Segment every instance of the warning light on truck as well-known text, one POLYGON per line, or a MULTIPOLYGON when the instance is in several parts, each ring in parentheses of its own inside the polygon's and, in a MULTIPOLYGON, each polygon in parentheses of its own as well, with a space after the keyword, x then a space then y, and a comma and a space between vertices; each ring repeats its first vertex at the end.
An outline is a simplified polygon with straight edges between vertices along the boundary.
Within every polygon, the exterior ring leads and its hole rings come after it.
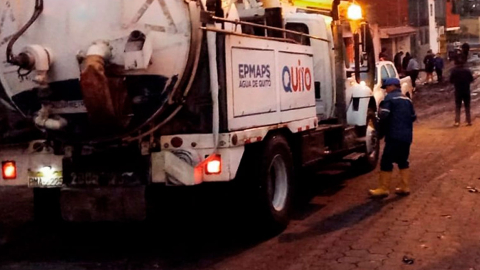
POLYGON ((206 168, 206 174, 210 175, 215 174, 220 174, 221 172, 221 165, 222 167, 221 156, 219 155, 214 155, 211 159, 207 161, 206 168))
POLYGON ((12 180, 16 179, 17 175, 17 170, 15 161, 5 161, 3 162, 2 163, 2 175, 4 180, 12 180))

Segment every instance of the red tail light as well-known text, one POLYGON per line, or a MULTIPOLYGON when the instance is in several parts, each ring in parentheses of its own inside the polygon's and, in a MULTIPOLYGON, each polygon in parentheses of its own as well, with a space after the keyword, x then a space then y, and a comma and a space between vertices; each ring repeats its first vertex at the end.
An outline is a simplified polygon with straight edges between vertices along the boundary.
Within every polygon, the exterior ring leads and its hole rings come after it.
POLYGON ((17 170, 15 161, 5 161, 3 162, 2 163, 2 175, 4 180, 12 180, 16 179, 17 175, 17 170))
POLYGON ((219 155, 215 155, 211 157, 210 157, 206 164, 206 169, 205 171, 207 175, 218 174, 222 173, 221 172, 222 166, 221 156, 219 155))

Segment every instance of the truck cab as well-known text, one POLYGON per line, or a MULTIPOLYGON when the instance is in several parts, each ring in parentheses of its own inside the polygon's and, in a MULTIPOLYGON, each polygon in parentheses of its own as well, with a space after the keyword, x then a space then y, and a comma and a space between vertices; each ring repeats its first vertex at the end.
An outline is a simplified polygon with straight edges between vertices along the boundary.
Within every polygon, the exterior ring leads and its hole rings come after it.
MULTIPOLYGON (((359 68, 356 72, 354 67, 355 63, 348 63, 349 54, 344 56, 345 67, 342 74, 337 74, 335 67, 335 60, 332 53, 338 46, 346 46, 346 44, 341 44, 335 45, 332 32, 332 18, 323 14, 307 13, 301 12, 302 8, 295 8, 285 15, 285 28, 288 30, 293 30, 321 38, 319 39, 311 39, 303 37, 296 40, 301 44, 311 47, 313 60, 315 95, 317 116, 320 122, 337 117, 334 104, 336 99, 335 92, 341 91, 336 83, 336 78, 343 78, 345 87, 345 94, 344 98, 347 109, 347 123, 354 125, 364 123, 364 116, 369 106, 372 107, 374 94, 372 79, 368 78, 373 76, 373 71, 374 61, 373 48, 369 49, 367 45, 368 39, 370 35, 368 24, 358 30, 364 37, 363 43, 354 45, 358 50, 359 68), (353 108, 355 102, 355 108, 358 100, 361 108, 359 111, 353 108), (359 75, 359 80, 354 79, 357 71, 359 75), (368 85, 364 81, 369 81, 368 85), (365 50, 360 51, 361 47, 365 50), (345 68, 349 65, 349 69, 345 68)), ((345 24, 344 27, 349 30, 351 26, 345 24)), ((353 44, 355 42, 351 39, 349 43, 353 44)))

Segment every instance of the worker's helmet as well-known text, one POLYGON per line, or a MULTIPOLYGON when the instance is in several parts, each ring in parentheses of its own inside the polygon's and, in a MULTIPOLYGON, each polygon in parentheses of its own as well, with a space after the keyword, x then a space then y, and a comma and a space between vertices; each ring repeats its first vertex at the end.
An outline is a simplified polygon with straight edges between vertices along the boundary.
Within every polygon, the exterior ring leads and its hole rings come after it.
POLYGON ((382 89, 386 89, 387 86, 394 85, 398 87, 400 87, 400 80, 396 78, 389 78, 385 80, 384 81, 382 87, 382 89))

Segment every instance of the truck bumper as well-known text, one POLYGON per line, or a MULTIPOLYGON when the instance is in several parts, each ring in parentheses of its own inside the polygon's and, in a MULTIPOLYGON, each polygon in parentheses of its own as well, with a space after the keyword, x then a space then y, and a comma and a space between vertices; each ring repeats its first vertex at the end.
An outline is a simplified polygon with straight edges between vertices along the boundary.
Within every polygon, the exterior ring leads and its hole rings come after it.
POLYGON ((209 174, 207 168, 209 159, 212 155, 214 148, 194 149, 178 149, 171 151, 164 150, 157 153, 153 153, 151 158, 152 174, 152 183, 164 183, 168 185, 184 185, 188 186, 195 185, 205 182, 223 182, 232 180, 235 178, 244 150, 244 146, 218 149, 216 154, 220 159, 221 168, 218 173, 209 174))
POLYGON ((66 187, 61 190, 60 203, 62 218, 67 221, 73 222, 80 221, 84 222, 95 221, 140 221, 145 219, 146 215, 145 186, 137 186, 135 187, 121 187, 99 188, 72 188, 66 187))

